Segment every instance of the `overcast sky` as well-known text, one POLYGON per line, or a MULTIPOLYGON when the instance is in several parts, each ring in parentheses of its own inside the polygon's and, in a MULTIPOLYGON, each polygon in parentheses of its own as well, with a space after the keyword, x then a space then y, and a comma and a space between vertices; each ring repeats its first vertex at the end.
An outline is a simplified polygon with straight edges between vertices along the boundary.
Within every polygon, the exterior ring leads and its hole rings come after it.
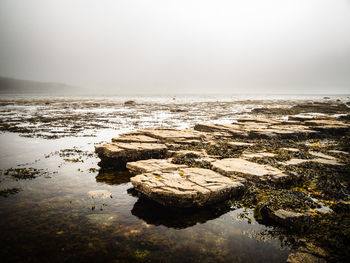
POLYGON ((159 0, 0 0, 0 76, 5 76, 32 80, 64 82, 89 89, 110 90, 114 93, 185 93, 350 93, 350 0, 159 0))

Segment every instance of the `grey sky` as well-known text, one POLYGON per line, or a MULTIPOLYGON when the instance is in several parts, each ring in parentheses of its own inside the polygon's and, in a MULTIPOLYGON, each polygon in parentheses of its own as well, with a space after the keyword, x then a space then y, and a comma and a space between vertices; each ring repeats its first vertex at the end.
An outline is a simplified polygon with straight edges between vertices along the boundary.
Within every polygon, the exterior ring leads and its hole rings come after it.
POLYGON ((80 86, 89 89, 110 90, 116 93, 155 93, 159 92, 180 93, 266 93, 350 93, 350 0, 344 0, 167 0, 27 0, 0 0, 0 76, 4 76, 43 81, 56 81, 80 86))

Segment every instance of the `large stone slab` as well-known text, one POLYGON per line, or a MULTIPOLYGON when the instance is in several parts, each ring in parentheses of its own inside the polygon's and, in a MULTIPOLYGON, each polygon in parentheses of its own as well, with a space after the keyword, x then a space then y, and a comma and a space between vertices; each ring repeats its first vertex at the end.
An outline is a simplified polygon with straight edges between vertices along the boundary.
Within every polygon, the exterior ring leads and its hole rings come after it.
POLYGON ((130 143, 117 142, 113 143, 107 143, 100 146, 95 146, 95 151, 101 159, 99 165, 103 167, 108 166, 112 166, 121 168, 125 168, 126 163, 139 160, 143 160, 153 158, 164 158, 167 151, 167 147, 163 144, 147 143, 130 143))
POLYGON ((180 165, 171 163, 169 159, 149 159, 147 160, 142 160, 134 162, 129 162, 126 164, 126 168, 130 170, 130 172, 134 173, 135 174, 145 173, 157 171, 167 171, 176 170, 180 168, 185 168, 188 166, 184 165, 180 165))
POLYGON ((268 165, 263 165, 248 161, 244 159, 238 158, 228 158, 219 160, 212 163, 213 170, 218 172, 227 176, 241 176, 245 178, 250 179, 254 181, 263 181, 267 180, 278 181, 282 181, 288 178, 288 176, 278 169, 268 165))
POLYGON ((133 142, 142 143, 157 143, 158 141, 159 140, 148 136, 142 135, 141 135, 124 134, 119 137, 112 138, 112 142, 120 142, 129 143, 133 142))
POLYGON ((244 187, 242 183, 235 179, 228 178, 208 169, 198 168, 186 168, 173 171, 158 171, 150 173, 144 173, 131 178, 131 182, 137 191, 142 193, 151 199, 165 206, 182 207, 198 207, 222 201, 234 195, 237 195, 244 187))
POLYGON ((197 131, 189 129, 180 129, 164 128, 161 128, 157 129, 149 129, 138 131, 139 134, 141 134, 154 138, 158 139, 160 142, 165 143, 189 144, 193 144, 200 143, 205 136, 205 135, 197 131))
POLYGON ((304 163, 310 162, 323 164, 337 166, 341 166, 346 164, 341 163, 336 160, 331 160, 322 158, 306 159, 300 159, 296 158, 284 162, 280 162, 280 164, 285 165, 298 165, 304 163))
POLYGON ((248 136, 248 132, 241 127, 243 126, 236 124, 213 124, 207 123, 203 124, 196 124, 194 128, 194 130, 199 131, 210 133, 219 132, 230 136, 231 137, 243 138, 248 136))

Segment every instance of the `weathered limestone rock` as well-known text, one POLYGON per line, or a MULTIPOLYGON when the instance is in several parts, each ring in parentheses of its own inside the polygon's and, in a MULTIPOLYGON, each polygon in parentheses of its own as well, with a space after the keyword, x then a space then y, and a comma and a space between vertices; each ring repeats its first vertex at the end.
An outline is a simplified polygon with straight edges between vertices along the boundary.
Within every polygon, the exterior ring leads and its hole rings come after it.
POLYGON ((253 143, 237 142, 228 142, 227 145, 234 149, 238 149, 247 148, 251 146, 255 146, 254 145, 253 143))
POLYGON ((101 167, 112 166, 120 168, 125 168, 126 163, 139 160, 143 160, 153 158, 164 158, 167 151, 167 147, 163 144, 147 143, 128 143, 117 142, 113 143, 107 143, 103 145, 95 147, 95 151, 101 159, 101 161, 99 164, 101 167))
POLYGON ((288 175, 284 174, 278 169, 268 165, 263 165, 255 163, 239 158, 228 158, 226 159, 219 160, 212 163, 213 169, 214 170, 222 174, 229 176, 235 176, 233 175, 241 176, 245 178, 250 179, 254 181, 263 181, 267 180, 276 181, 280 181, 288 178, 288 175))
POLYGON ((295 148, 281 148, 281 150, 291 152, 299 152, 299 149, 295 148))
POLYGON ((283 162, 279 162, 280 164, 285 165, 300 165, 298 164, 309 162, 313 160, 311 159, 302 159, 294 158, 292 159, 291 159, 287 161, 283 162))
POLYGON ((129 162, 126 164, 126 168, 130 170, 130 172, 134 173, 135 174, 145 173, 157 171, 165 171, 176 170, 180 168, 186 168, 186 165, 179 165, 171 163, 169 159, 150 159, 146 160, 142 160, 134 162, 129 162))
POLYGON ((285 165, 296 165, 308 162, 320 163, 330 165, 345 165, 339 162, 338 162, 336 158, 332 156, 319 152, 310 151, 309 153, 314 156, 319 157, 320 158, 308 159, 302 159, 294 158, 284 162, 280 162, 280 164, 285 165))
POLYGON ((308 137, 313 136, 319 132, 307 128, 307 127, 299 125, 273 125, 266 128, 262 127, 250 130, 250 137, 265 138, 275 137, 282 138, 304 137, 308 137))
POLYGON ((349 153, 344 151, 336 150, 329 150, 328 152, 336 154, 349 155, 349 153))
POLYGON ((148 136, 142 135, 135 135, 123 134, 119 137, 112 138, 112 142, 120 142, 129 143, 133 142, 142 143, 156 143, 159 141, 156 139, 148 136))
POLYGON ((310 151, 309 153, 314 156, 329 160, 336 160, 336 158, 335 157, 324 154, 321 152, 310 151))
POLYGON ((248 117, 244 117, 246 118, 241 118, 237 119, 237 122, 241 122, 244 123, 248 122, 255 123, 259 123, 274 124, 278 124, 279 122, 278 120, 270 118, 262 118, 248 117))
POLYGON ((305 214, 297 212, 285 210, 283 209, 279 209, 275 211, 270 211, 270 213, 268 215, 269 219, 273 221, 282 225, 294 224, 297 221, 306 216, 310 216, 305 214))
POLYGON ((194 130, 199 131, 211 133, 216 132, 220 132, 230 136, 231 137, 243 138, 248 136, 248 132, 243 129, 242 130, 242 126, 235 124, 211 124, 207 123, 209 124, 196 124, 194 128, 194 130))
POLYGON ((158 139, 160 142, 167 143, 188 144, 196 144, 201 142, 205 136, 205 135, 197 131, 196 131, 189 129, 178 129, 164 128, 161 128, 157 129, 150 129, 142 130, 137 132, 138 134, 142 134, 150 137, 158 139))
POLYGON ((256 153, 250 152, 245 152, 242 154, 242 158, 248 159, 255 158, 273 157, 277 156, 275 155, 277 154, 266 152, 254 152, 256 153))
POLYGON ((151 199, 165 206, 184 207, 199 207, 205 205, 222 201, 234 195, 237 195, 243 187, 243 184, 233 179, 221 175, 209 169, 195 168, 187 168, 174 171, 158 171, 150 173, 146 173, 135 176, 130 179, 136 190, 142 193, 151 199))

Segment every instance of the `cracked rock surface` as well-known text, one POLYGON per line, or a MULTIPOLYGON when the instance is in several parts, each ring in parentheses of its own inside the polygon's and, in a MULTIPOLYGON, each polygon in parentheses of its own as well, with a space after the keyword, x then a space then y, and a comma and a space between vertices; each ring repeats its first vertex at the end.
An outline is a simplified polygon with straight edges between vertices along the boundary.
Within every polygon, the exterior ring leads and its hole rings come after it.
POLYGON ((238 194, 243 188, 243 184, 236 179, 229 178, 211 170, 200 168, 186 168, 173 171, 157 171, 149 173, 144 173, 131 178, 131 182, 137 191, 142 193, 151 199, 163 205, 178 207, 197 207, 218 202, 238 194))

